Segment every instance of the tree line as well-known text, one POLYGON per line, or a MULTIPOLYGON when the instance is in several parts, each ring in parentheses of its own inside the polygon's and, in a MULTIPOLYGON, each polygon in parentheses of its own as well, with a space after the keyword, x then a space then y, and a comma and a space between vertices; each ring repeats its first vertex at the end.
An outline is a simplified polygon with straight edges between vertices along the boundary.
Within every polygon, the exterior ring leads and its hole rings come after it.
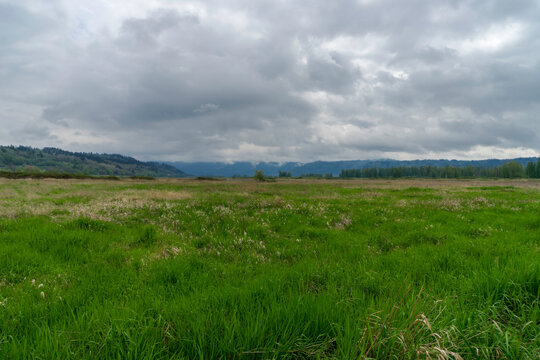
POLYGON ((441 167, 435 166, 420 166, 379 168, 373 167, 358 169, 342 169, 339 175, 342 178, 401 178, 405 177, 424 178, 540 178, 540 157, 536 163, 531 161, 527 164, 525 168, 520 163, 513 161, 505 163, 501 166, 489 167, 472 166, 470 165, 464 167, 448 166, 441 167))

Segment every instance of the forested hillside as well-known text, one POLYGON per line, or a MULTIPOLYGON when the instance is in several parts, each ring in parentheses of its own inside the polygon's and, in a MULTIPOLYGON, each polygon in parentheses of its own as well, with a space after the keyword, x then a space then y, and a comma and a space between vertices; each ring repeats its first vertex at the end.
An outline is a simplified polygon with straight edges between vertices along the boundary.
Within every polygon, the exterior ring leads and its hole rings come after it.
POLYGON ((184 172, 170 165, 153 162, 143 162, 130 157, 114 154, 104 154, 71 152, 55 148, 46 148, 40 149, 22 146, 0 146, 0 169, 5 171, 46 172, 98 175, 121 176, 141 176, 164 177, 182 177, 187 176, 184 172))

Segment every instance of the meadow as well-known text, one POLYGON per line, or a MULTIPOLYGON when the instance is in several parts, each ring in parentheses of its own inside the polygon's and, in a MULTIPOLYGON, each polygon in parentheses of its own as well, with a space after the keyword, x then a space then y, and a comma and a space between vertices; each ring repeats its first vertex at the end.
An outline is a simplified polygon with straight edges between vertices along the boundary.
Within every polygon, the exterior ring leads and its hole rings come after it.
POLYGON ((343 359, 540 359, 539 318, 540 182, 533 180, 280 180, 260 183, 250 179, 212 181, 187 179, 152 180, 30 179, 0 179, 0 358, 9 359, 343 359))

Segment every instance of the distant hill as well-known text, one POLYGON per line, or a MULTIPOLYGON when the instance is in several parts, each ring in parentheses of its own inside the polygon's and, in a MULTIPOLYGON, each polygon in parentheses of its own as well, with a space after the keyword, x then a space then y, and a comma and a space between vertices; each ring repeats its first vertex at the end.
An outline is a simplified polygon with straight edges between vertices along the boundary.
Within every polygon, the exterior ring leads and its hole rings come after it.
POLYGON ((342 169, 359 169, 376 167, 377 168, 434 166, 443 167, 447 165, 458 167, 464 167, 468 165, 482 167, 490 167, 501 166, 505 163, 511 161, 515 161, 525 166, 530 161, 537 162, 537 157, 532 158, 500 159, 476 160, 471 161, 461 160, 447 160, 443 159, 435 160, 416 160, 404 161, 388 159, 374 160, 327 161, 319 161, 306 163, 290 162, 285 163, 269 162, 260 162, 256 163, 246 162, 235 162, 231 163, 217 162, 167 162, 171 165, 183 170, 194 176, 221 176, 225 177, 240 176, 253 176, 255 170, 263 170, 266 175, 273 176, 278 176, 279 171, 289 172, 294 176, 299 176, 303 174, 333 174, 333 176, 338 176, 342 169))
POLYGON ((177 168, 170 165, 154 162, 143 162, 130 157, 114 154, 104 154, 71 152, 55 148, 46 148, 40 149, 23 146, 0 146, 0 170, 37 172, 42 171, 63 173, 82 174, 105 176, 140 176, 163 177, 184 177, 189 176, 177 168))

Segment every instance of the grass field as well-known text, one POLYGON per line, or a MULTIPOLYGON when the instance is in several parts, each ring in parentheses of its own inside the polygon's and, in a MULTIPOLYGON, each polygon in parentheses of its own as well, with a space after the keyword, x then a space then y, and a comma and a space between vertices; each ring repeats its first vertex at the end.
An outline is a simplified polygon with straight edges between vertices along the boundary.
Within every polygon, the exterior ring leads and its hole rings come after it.
POLYGON ((450 181, 404 180, 394 181, 294 180, 260 183, 250 180, 201 181, 189 180, 0 180, 0 358, 73 359, 95 358, 262 359, 276 358, 397 359, 539 359, 540 181, 450 181))

